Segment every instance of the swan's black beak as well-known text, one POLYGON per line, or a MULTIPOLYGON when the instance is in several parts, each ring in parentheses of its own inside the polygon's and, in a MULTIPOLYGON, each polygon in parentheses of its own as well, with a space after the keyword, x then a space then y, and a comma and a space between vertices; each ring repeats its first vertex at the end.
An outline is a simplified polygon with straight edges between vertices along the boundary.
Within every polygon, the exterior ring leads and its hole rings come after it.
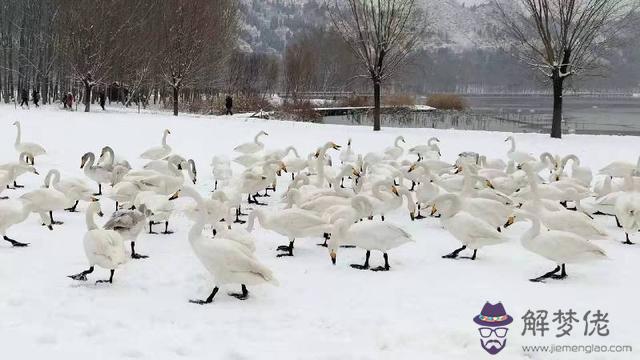
POLYGON ((197 180, 195 177, 192 181, 194 185, 195 183, 196 185, 197 180))
POLYGON ((413 165, 409 168, 408 172, 412 172, 417 168, 415 164, 413 165))
POLYGON ((104 215, 105 214, 101 211, 99 211, 98 214, 98 216, 103 217, 104 215))
POLYGON ((180 191, 178 190, 179 191, 175 191, 177 192, 173 194, 169 199, 170 201, 173 200, 177 199, 179 197, 180 191))
POLYGON ((415 214, 416 213, 412 212, 410 214, 411 221, 415 221, 415 214))
POLYGON ((438 210, 437 209, 435 205, 433 205, 432 208, 431 214, 429 215, 434 216, 438 210))
POLYGON ((505 223, 503 227, 506 228, 507 228, 512 225, 515 221, 515 217, 514 216, 510 216, 512 217, 509 217, 508 221, 505 223))
POLYGON ((37 175, 40 175, 38 171, 36 170, 35 169, 33 173, 37 175))
POLYGON ((331 260, 333 265, 336 265, 336 261, 337 255, 335 251, 331 250, 330 255, 331 260))

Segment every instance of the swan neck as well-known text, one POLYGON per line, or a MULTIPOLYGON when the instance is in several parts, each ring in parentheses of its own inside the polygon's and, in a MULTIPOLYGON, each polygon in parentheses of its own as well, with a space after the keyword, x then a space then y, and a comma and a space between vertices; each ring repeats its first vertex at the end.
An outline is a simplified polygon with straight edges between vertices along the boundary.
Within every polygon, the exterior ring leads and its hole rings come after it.
POLYGON ((539 235, 540 233, 541 226, 540 221, 537 217, 533 216, 530 216, 529 218, 532 224, 531 228, 526 231, 522 236, 523 241, 529 241, 533 239, 539 235))
POLYGON ((166 146, 167 144, 167 139, 168 133, 166 132, 164 132, 162 139, 162 146, 166 146))
POLYGON ((509 139, 511 143, 510 153, 511 152, 515 152, 516 148, 515 138, 511 137, 509 139))
POLYGON ((86 223, 87 228, 89 231, 98 229, 98 228, 95 222, 95 214, 97 213, 97 209, 93 206, 89 209, 88 209, 85 215, 86 223))
MULTIPOLYGON (((17 133, 15 143, 15 145, 20 145, 21 143, 21 124, 19 123, 16 124, 17 129, 17 133)), ((640 162, 640 159, 639 160, 640 162)))

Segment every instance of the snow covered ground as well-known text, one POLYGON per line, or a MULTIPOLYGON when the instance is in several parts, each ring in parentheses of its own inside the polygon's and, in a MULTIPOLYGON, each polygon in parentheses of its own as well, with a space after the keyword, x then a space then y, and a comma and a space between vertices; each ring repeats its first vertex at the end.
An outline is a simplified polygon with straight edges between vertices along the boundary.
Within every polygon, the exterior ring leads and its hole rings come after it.
MULTIPOLYGON (((172 220, 173 236, 141 235, 137 249, 151 258, 131 261, 117 271, 113 285, 75 282, 65 276, 87 268, 82 243, 85 227, 83 214, 56 213, 65 224, 50 232, 41 226, 36 215, 10 230, 13 238, 32 244, 27 248, 12 248, 5 242, 0 243, 0 354, 16 359, 466 359, 488 357, 480 347, 477 327, 472 321, 486 301, 503 303, 513 319, 506 349, 494 358, 515 359, 588 358, 583 354, 524 354, 521 345, 584 344, 636 345, 635 353, 587 355, 589 359, 637 359, 640 350, 638 305, 640 266, 640 246, 621 246, 624 234, 616 228, 612 217, 596 218, 611 232, 612 240, 598 242, 609 253, 609 261, 568 267, 569 279, 542 284, 526 281, 551 269, 555 265, 521 248, 518 238, 528 224, 517 224, 508 230, 509 243, 480 250, 477 262, 443 260, 441 256, 460 246, 434 219, 411 222, 405 211, 387 217, 411 233, 416 241, 390 252, 391 271, 384 273, 353 270, 348 264, 364 262, 364 250, 342 249, 336 266, 332 266, 326 249, 315 245, 320 239, 298 240, 295 258, 275 258, 275 248, 287 241, 277 234, 256 228, 257 253, 262 262, 273 269, 281 285, 252 287, 250 300, 243 302, 227 296, 224 288, 209 306, 190 305, 187 299, 207 297, 212 286, 208 273, 196 259, 186 238, 191 222, 179 213, 172 220), (555 339, 551 313, 548 319, 551 332, 544 337, 522 336, 523 316, 529 309, 553 312, 572 308, 581 316, 587 310, 609 312, 609 337, 584 336, 582 320, 569 338, 555 339)), ((49 153, 35 162, 41 176, 25 175, 21 180, 29 190, 41 185, 45 172, 54 167, 67 176, 84 176, 79 167, 81 154, 109 145, 139 168, 145 163, 137 156, 146 149, 159 144, 164 127, 172 130, 168 142, 176 152, 194 158, 199 168, 198 189, 205 195, 213 188, 209 162, 214 154, 232 155, 233 146, 251 140, 259 129, 270 133, 264 139, 267 148, 283 148, 291 144, 306 155, 328 140, 344 145, 350 137, 357 152, 379 151, 392 144, 396 135, 404 135, 408 144, 425 143, 430 136, 440 137, 443 159, 453 162, 461 151, 479 151, 491 157, 506 157, 505 133, 420 129, 387 129, 375 134, 367 127, 352 127, 249 119, 159 114, 120 111, 68 112, 49 107, 27 111, 0 105, 0 163, 15 161, 13 121, 22 120, 23 140, 39 142, 49 153)), ((516 134, 519 149, 530 152, 575 153, 595 171, 614 159, 635 162, 640 150, 639 137, 584 136, 570 135, 560 141, 536 134, 516 134)), ((90 279, 105 278, 109 273, 99 268, 90 279)), ((380 253, 371 254, 375 267, 382 262, 380 253)), ((103 210, 113 209, 113 203, 103 198, 103 210)), ((3 194, 15 198, 22 192, 7 190, 3 194)), ((290 177, 282 176, 278 196, 290 177)), ((278 206, 277 197, 270 197, 271 206, 278 206)))

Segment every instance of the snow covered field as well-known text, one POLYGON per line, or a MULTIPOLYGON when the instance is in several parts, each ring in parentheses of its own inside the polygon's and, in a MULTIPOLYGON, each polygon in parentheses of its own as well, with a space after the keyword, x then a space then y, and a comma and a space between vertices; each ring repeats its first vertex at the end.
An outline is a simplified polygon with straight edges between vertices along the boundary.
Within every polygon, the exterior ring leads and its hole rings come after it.
MULTIPOLYGON (((529 223, 520 223, 507 230, 510 243, 482 249, 476 262, 440 258, 460 245, 433 219, 411 222, 405 210, 387 217, 411 233, 417 242, 390 251, 391 272, 357 271, 348 264, 364 262, 363 249, 341 249, 336 266, 332 266, 326 249, 315 245, 322 239, 299 239, 294 258, 276 258, 276 247, 287 242, 281 235, 256 227, 257 255, 275 274, 282 285, 250 287, 251 297, 243 302, 227 296, 223 288, 212 304, 201 306, 188 303, 188 299, 207 297, 213 287, 208 273, 194 256, 186 236, 192 222, 177 213, 170 224, 175 235, 142 235, 136 248, 150 259, 129 261, 116 272, 113 285, 74 282, 66 276, 87 268, 82 242, 85 229, 84 214, 56 213, 56 219, 66 223, 50 231, 41 226, 37 215, 10 230, 13 238, 32 244, 26 248, 11 248, 7 242, 0 243, 0 354, 15 359, 463 359, 489 358, 480 346, 477 326, 472 321, 486 301, 503 303, 513 319, 506 349, 494 358, 515 359, 636 359, 640 356, 638 296, 640 292, 640 246, 623 246, 624 234, 610 217, 596 218, 611 233, 611 239, 598 242, 607 252, 610 260, 568 267, 569 279, 535 284, 526 280, 550 270, 554 264, 523 249, 518 239, 529 223), (552 331, 544 337, 522 336, 523 316, 529 309, 566 310, 572 308, 581 316, 587 310, 609 312, 609 337, 583 336, 583 323, 578 323, 571 337, 556 339, 552 331), (634 346, 634 354, 524 354, 521 345, 614 344, 634 346)), ((408 144, 425 143, 430 136, 439 136, 443 159, 453 162, 461 151, 478 151, 494 158, 505 158, 508 134, 424 129, 387 129, 375 134, 367 127, 347 127, 250 119, 138 113, 122 111, 83 113, 46 108, 24 111, 0 105, 0 163, 15 161, 13 121, 21 120, 24 140, 41 143, 49 152, 35 162, 41 176, 24 175, 21 179, 27 190, 40 186, 47 171, 55 167, 64 175, 83 177, 79 158, 87 151, 97 152, 107 144, 138 168, 146 163, 137 156, 150 146, 158 146, 164 128, 172 130, 168 142, 176 152, 194 159, 198 166, 198 190, 206 195, 214 188, 209 163, 214 154, 232 155, 233 146, 252 139, 259 129, 270 133, 263 139, 268 149, 295 145, 302 155, 331 140, 344 146, 351 136, 356 152, 380 151, 392 144, 396 135, 404 135, 408 144)), ((576 154, 595 171, 615 159, 636 163, 640 149, 639 137, 583 136, 570 135, 559 141, 539 134, 516 134, 519 149, 533 153, 576 154)), ((277 199, 290 179, 286 174, 280 178, 278 195, 267 199, 271 206, 281 206, 277 199)), ((98 268, 90 280, 107 277, 109 272, 98 268)), ((381 253, 372 252, 372 265, 381 265, 381 253)), ((113 202, 101 199, 103 210, 113 210, 113 202)), ((16 198, 22 191, 6 190, 3 194, 16 198)), ((547 318, 553 331, 558 325, 547 318)), ((180 207, 191 202, 179 199, 180 207)), ((640 243, 637 233, 631 240, 640 243)))

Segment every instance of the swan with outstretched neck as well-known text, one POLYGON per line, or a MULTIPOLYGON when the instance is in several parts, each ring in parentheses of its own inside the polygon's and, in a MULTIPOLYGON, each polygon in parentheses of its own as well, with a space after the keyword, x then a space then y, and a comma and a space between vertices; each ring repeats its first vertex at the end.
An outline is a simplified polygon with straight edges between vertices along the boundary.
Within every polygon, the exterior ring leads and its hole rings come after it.
POLYGON ((30 142, 22 142, 21 135, 21 123, 18 121, 16 121, 12 124, 17 127, 17 132, 16 139, 14 144, 14 148, 20 153, 28 153, 31 160, 31 165, 35 165, 34 161, 36 156, 40 156, 46 154, 46 150, 40 145, 36 143, 30 142))

